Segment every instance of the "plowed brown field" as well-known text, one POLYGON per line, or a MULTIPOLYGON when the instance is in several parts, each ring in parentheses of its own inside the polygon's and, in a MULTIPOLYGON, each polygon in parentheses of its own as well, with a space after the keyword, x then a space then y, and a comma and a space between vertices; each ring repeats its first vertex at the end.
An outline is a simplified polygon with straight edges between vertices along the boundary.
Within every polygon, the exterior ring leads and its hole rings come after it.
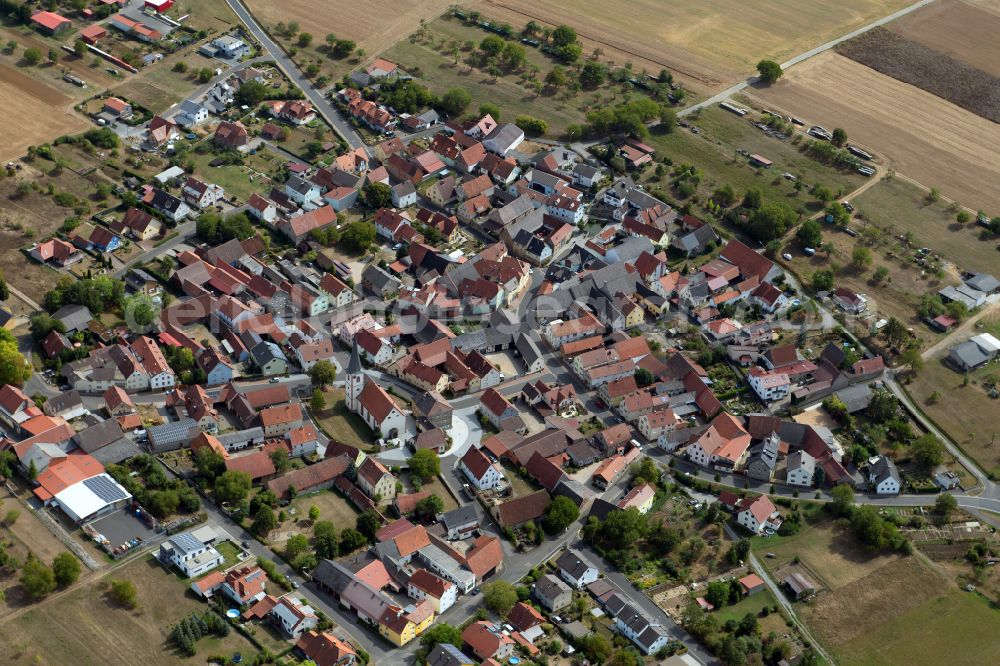
POLYGON ((0 124, 0 160, 5 161, 19 157, 25 153, 27 146, 49 142, 60 135, 82 131, 90 125, 84 118, 70 110, 73 99, 35 79, 5 65, 0 65, 0 97, 5 104, 4 122, 0 124))
POLYGON ((995 76, 1000 76, 1000 21, 1000 5, 993 1, 994 13, 960 0, 939 0, 890 24, 889 29, 909 39, 965 62, 995 76))
POLYGON ((1000 210, 1000 164, 986 147, 1000 145, 1000 126, 922 90, 898 81, 835 53, 825 53, 794 67, 775 85, 751 92, 765 105, 828 127, 843 127, 852 139, 875 148, 890 159, 890 166, 929 187, 939 187, 942 193, 968 207, 989 210, 1000 210))

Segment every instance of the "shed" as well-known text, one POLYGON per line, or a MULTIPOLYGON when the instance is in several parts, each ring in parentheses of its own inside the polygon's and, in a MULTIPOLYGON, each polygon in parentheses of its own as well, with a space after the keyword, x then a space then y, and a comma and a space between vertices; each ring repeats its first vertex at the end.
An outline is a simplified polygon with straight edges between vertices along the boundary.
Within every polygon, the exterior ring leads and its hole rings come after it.
POLYGON ((785 578, 783 583, 792 593, 796 599, 802 599, 815 593, 815 585, 801 573, 793 573, 785 578))

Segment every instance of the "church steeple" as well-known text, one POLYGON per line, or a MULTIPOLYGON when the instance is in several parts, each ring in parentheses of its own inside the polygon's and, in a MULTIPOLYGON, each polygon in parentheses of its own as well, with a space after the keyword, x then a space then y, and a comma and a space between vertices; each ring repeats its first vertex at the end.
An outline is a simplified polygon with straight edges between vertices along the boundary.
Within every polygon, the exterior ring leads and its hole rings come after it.
POLYGON ((352 343, 352 348, 351 357, 346 372, 347 375, 358 374, 362 373, 362 368, 357 341, 355 339, 352 343))
POLYGON ((352 349, 350 361, 345 372, 345 401, 347 409, 357 414, 359 411, 359 398, 365 383, 365 377, 361 363, 358 345, 355 338, 352 345, 352 349))

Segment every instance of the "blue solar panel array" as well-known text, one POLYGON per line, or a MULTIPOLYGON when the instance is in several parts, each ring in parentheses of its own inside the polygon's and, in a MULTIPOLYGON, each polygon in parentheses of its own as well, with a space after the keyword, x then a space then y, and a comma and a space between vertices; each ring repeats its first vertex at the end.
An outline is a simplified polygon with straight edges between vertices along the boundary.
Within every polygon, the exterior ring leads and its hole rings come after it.
POLYGON ((108 503, 113 503, 127 498, 128 494, 109 477, 103 475, 90 478, 83 481, 86 487, 103 500, 108 503))

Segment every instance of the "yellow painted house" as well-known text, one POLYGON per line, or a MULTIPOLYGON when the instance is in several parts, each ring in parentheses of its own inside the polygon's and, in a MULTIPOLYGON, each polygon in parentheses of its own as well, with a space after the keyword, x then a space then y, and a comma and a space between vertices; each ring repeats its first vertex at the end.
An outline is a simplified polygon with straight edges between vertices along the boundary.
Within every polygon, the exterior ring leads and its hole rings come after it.
POLYGON ((422 600, 409 612, 396 608, 387 609, 379 621, 379 633, 388 640, 397 646, 402 647, 421 634, 432 624, 435 616, 434 608, 428 600, 422 600))

